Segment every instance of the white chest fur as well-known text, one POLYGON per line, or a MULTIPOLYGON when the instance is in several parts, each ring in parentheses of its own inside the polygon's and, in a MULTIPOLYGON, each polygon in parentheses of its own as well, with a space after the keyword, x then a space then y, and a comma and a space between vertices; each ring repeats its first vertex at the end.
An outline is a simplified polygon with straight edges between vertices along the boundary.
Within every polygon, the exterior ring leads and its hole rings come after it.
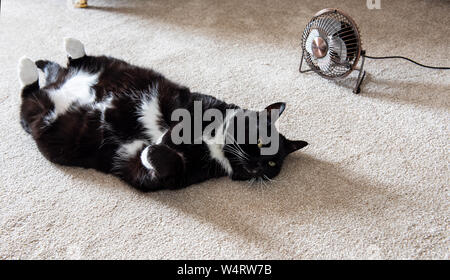
POLYGON ((60 88, 53 90, 49 92, 49 96, 54 103, 55 107, 55 114, 58 115, 64 114, 70 107, 72 104, 76 103, 80 105, 92 104, 95 100, 95 94, 92 89, 92 86, 96 84, 98 79, 99 73, 91 74, 83 71, 79 71, 72 74, 72 75, 60 88))
POLYGON ((213 138, 203 137, 203 141, 206 143, 210 153, 211 158, 220 164, 227 174, 231 175, 233 171, 231 165, 229 161, 225 155, 223 150, 225 145, 226 139, 226 134, 228 130, 228 127, 230 123, 230 119, 236 114, 236 111, 232 110, 228 111, 223 122, 219 127, 214 137, 213 138))
POLYGON ((138 112, 139 116, 138 120, 140 121, 145 129, 145 133, 150 137, 153 143, 154 143, 164 135, 165 131, 160 127, 159 122, 162 117, 161 111, 159 105, 158 97, 158 93, 157 89, 158 85, 157 84, 149 89, 149 94, 143 98, 143 99, 138 112))

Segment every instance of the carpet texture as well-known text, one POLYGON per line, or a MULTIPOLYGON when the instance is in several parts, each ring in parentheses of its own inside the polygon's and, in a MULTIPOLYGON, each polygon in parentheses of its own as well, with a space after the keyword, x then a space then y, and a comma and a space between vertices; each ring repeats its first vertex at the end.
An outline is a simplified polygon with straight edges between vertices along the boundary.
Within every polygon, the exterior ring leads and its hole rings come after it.
POLYGON ((362 32, 364 47, 370 55, 405 55, 426 64, 449 66, 450 42, 448 35, 450 5, 448 1, 381 1, 381 10, 368 10, 365 0, 343 1, 219 1, 196 0, 114 1, 89 0, 89 9, 73 9, 63 1, 6 0, 1 2, 0 39, 0 156, 0 259, 133 258, 143 259, 204 258, 318 259, 365 258, 450 259, 450 236, 449 229, 450 72, 426 69, 398 60, 366 61, 367 76, 360 96, 350 92, 357 73, 339 82, 328 81, 313 73, 298 74, 300 36, 306 24, 315 12, 326 7, 339 7, 354 17, 362 32), (33 59, 45 58, 65 63, 62 40, 67 35, 83 41, 89 54, 108 54, 139 65, 153 67, 171 79, 198 91, 253 109, 262 108, 275 101, 285 101, 288 107, 279 122, 280 130, 289 137, 308 141, 311 145, 289 157, 276 181, 266 186, 252 185, 223 178, 206 182, 181 190, 142 194, 115 178, 92 170, 57 166, 45 160, 30 137, 19 126, 19 85, 16 66, 20 57, 26 55, 33 59))

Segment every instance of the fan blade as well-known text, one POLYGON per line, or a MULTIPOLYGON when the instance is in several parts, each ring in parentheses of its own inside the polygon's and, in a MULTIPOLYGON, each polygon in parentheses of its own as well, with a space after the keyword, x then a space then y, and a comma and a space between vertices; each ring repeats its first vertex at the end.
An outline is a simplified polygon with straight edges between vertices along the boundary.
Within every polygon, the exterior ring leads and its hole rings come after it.
POLYGON ((345 43, 341 38, 337 37, 329 36, 328 41, 329 39, 329 47, 330 53, 332 57, 335 57, 334 61, 338 62, 339 63, 343 63, 346 61, 347 57, 347 49, 345 43))
POLYGON ((328 18, 322 18, 320 21, 319 25, 321 29, 325 32, 327 36, 330 36, 341 30, 341 22, 333 18, 328 18))
POLYGON ((310 55, 313 55, 312 48, 312 43, 314 39, 315 38, 319 36, 320 36, 319 31, 315 29, 312 29, 308 36, 305 44, 305 48, 310 55))
POLYGON ((327 53, 324 57, 317 59, 317 64, 319 68, 320 68, 322 72, 327 73, 330 69, 333 63, 331 59, 330 52, 327 52, 327 53))

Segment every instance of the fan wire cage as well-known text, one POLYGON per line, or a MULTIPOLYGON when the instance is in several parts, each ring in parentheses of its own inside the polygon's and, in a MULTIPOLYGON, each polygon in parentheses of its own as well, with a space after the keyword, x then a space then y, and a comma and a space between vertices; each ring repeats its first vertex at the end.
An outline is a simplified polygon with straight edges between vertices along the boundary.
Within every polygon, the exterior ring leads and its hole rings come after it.
POLYGON ((354 69, 360 71, 353 93, 360 93, 360 85, 365 75, 365 71, 363 71, 364 59, 364 52, 362 48, 359 30, 353 19, 338 9, 325 9, 318 12, 310 21, 303 32, 301 45, 302 49, 302 58, 300 63, 299 70, 302 73, 313 71, 317 73, 324 78, 331 79, 343 78, 349 75, 354 69), (303 58, 311 69, 306 70, 302 70, 303 58), (356 67, 361 56, 362 56, 361 66, 359 70, 356 67))

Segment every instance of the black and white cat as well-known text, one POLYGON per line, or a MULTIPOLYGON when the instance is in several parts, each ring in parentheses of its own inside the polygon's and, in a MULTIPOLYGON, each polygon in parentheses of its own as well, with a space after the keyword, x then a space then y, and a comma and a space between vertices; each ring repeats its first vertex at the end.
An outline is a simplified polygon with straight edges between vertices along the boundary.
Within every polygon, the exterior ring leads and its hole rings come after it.
MULTIPOLYGON (((177 189, 215 177, 228 176, 234 180, 269 179, 275 177, 280 171, 284 158, 289 154, 307 145, 306 141, 292 141, 277 133, 279 144, 276 154, 266 155, 261 154, 262 143, 226 143, 223 131, 226 129, 238 110, 249 111, 232 104, 228 104, 211 96, 192 92, 187 88, 170 81, 155 71, 131 65, 121 60, 105 56, 86 56, 83 44, 76 39, 66 38, 64 42, 68 58, 68 67, 63 67, 54 62, 43 60, 34 62, 27 58, 22 58, 19 63, 19 78, 22 85, 21 124, 25 131, 31 134, 42 154, 50 161, 58 164, 96 169, 103 172, 114 174, 135 187, 143 191, 153 191, 161 189, 177 189), (173 120, 172 112, 181 108, 193 115, 195 102, 200 102, 203 112, 212 108, 223 113, 224 117, 222 122, 218 124, 210 138, 205 138, 197 144, 174 143, 170 132, 179 122, 173 120), (38 67, 44 73, 45 83, 41 88, 39 84, 38 67)), ((276 103, 267 107, 263 112, 267 113, 275 109, 281 114, 285 107, 285 103, 276 103)), ((268 118, 267 126, 271 127, 277 118, 268 118)), ((201 120, 203 128, 213 122, 201 120)))

